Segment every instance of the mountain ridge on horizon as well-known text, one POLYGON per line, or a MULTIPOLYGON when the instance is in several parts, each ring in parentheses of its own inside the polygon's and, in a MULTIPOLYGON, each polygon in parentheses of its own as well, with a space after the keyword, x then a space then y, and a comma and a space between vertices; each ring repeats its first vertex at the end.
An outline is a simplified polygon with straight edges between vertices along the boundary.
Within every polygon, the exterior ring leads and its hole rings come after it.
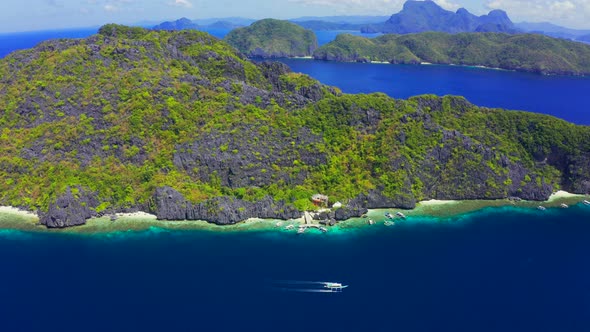
POLYGON ((517 32, 513 22, 510 19, 505 11, 497 9, 490 11, 487 15, 477 16, 471 13, 466 8, 461 8, 454 12, 445 9, 432 1, 420 1, 410 0, 405 2, 401 11, 391 16, 388 20, 381 24, 369 25, 360 30, 365 33, 373 33, 377 32, 402 34, 415 33, 430 31, 435 31, 451 33, 468 32, 499 32, 512 33, 517 32))

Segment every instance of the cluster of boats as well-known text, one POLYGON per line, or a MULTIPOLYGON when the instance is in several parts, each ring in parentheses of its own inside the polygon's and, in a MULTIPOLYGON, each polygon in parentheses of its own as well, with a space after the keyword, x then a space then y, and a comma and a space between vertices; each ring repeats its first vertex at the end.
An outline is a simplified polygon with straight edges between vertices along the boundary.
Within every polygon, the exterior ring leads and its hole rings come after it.
MULTIPOLYGON (((383 215, 387 218, 384 223, 385 226, 390 226, 395 225, 395 219, 397 218, 406 219, 406 215, 399 211, 394 214, 387 212, 383 215)), ((305 232, 309 227, 316 228, 324 233, 328 231, 327 227, 316 225, 299 225, 297 228, 297 234, 301 234, 305 232)), ((285 227, 286 230, 294 230, 297 226, 290 224, 285 227)), ((545 211, 547 208, 541 205, 537 206, 537 210, 545 211)), ((368 219, 368 225, 374 225, 375 221, 372 219, 368 219)), ((590 207, 590 201, 586 200, 583 200, 583 204, 590 207)), ((560 206, 562 208, 570 208, 567 204, 562 203, 560 206)), ((281 222, 277 222, 276 226, 279 227, 283 224, 281 222)))
MULTIPOLYGON (((546 207, 540 205, 536 207, 538 210, 545 211, 546 209, 546 207)), ((590 201, 586 200, 584 200, 581 202, 585 205, 590 206, 590 201)), ((568 204, 562 203, 560 205, 561 208, 569 208, 568 204)))
MULTIPOLYGON (((394 218, 395 220, 396 216, 398 218, 406 219, 406 217, 403 213, 398 211, 394 215, 388 212, 387 212, 384 214, 387 219, 385 220, 384 225, 387 226, 391 226, 395 224, 394 218)), ((370 219, 367 221, 369 225, 374 225, 375 223, 376 222, 372 219, 370 219)))

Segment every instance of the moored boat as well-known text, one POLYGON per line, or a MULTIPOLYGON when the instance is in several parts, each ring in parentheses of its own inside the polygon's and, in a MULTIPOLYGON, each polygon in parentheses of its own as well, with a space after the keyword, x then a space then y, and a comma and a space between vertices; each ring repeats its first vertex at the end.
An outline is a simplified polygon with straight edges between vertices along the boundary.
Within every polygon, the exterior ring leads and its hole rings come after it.
POLYGON ((583 204, 586 205, 590 206, 590 201, 586 200, 585 201, 584 199, 583 204))
POLYGON ((559 207, 563 208, 567 208, 570 207, 566 204, 563 203, 559 205, 561 206, 559 207))
POLYGON ((547 210, 546 209, 546 208, 542 206, 538 206, 537 209, 543 211, 547 210))
POLYGON ((385 216, 386 218, 390 219, 394 219, 394 217, 391 213, 387 212, 386 211, 385 216))
POLYGON ((402 214, 404 213, 398 211, 397 213, 396 211, 396 216, 400 217, 404 219, 406 218, 405 214, 402 214))

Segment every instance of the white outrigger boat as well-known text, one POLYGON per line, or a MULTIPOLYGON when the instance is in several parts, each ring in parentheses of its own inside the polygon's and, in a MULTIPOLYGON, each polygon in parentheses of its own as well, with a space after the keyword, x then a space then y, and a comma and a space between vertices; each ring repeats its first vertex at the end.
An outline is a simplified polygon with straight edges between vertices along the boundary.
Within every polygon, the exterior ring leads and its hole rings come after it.
POLYGON ((586 205, 590 206, 590 201, 586 200, 583 200, 583 204, 586 205))
POLYGON ((324 288, 328 289, 333 292, 340 292, 345 288, 349 286, 347 285, 342 285, 342 283, 332 282, 325 282, 324 284, 324 288))

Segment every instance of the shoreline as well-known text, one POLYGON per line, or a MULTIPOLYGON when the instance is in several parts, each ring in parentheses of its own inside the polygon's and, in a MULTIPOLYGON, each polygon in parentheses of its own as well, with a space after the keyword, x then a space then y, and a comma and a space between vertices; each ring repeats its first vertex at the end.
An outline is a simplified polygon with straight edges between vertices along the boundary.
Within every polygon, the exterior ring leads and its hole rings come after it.
MULTIPOLYGON (((156 229, 164 231, 171 230, 188 230, 229 233, 265 231, 286 232, 296 232, 284 228, 289 225, 298 226, 304 224, 304 217, 288 220, 261 219, 253 218, 231 225, 219 225, 203 221, 179 220, 175 221, 157 220, 155 215, 143 212, 127 213, 116 213, 116 220, 111 220, 110 216, 89 219, 85 225, 59 229, 50 229, 38 224, 38 217, 35 213, 8 206, 0 206, 0 230, 9 230, 29 232, 39 232, 51 234, 84 234, 89 235, 147 231, 156 229)), ((378 223, 385 221, 384 212, 394 213, 401 211, 409 218, 404 222, 410 222, 414 219, 434 218, 436 222, 442 222, 461 217, 466 214, 475 212, 488 208, 513 207, 534 210, 539 206, 543 206, 547 208, 560 208, 561 204, 571 205, 582 204, 583 200, 588 199, 588 195, 573 194, 563 191, 554 192, 547 201, 516 201, 507 199, 493 200, 431 200, 419 202, 414 209, 406 210, 395 208, 370 209, 365 218, 360 217, 342 221, 332 228, 339 230, 369 227, 367 221, 372 218, 378 223)), ((314 229, 313 233, 321 233, 314 229)))
POLYGON ((391 63, 387 61, 369 61, 365 62, 361 61, 342 61, 321 59, 317 59, 311 56, 306 57, 287 57, 283 59, 307 60, 320 61, 332 62, 341 63, 354 63, 377 64, 405 65, 416 66, 442 66, 488 70, 504 72, 509 72, 526 73, 538 75, 549 76, 577 77, 586 78, 590 77, 590 74, 577 74, 569 73, 571 74, 561 73, 553 73, 537 72, 528 70, 510 69, 495 67, 490 67, 482 65, 453 64, 453 63, 445 64, 447 63, 432 63, 423 61, 418 63, 391 63))

